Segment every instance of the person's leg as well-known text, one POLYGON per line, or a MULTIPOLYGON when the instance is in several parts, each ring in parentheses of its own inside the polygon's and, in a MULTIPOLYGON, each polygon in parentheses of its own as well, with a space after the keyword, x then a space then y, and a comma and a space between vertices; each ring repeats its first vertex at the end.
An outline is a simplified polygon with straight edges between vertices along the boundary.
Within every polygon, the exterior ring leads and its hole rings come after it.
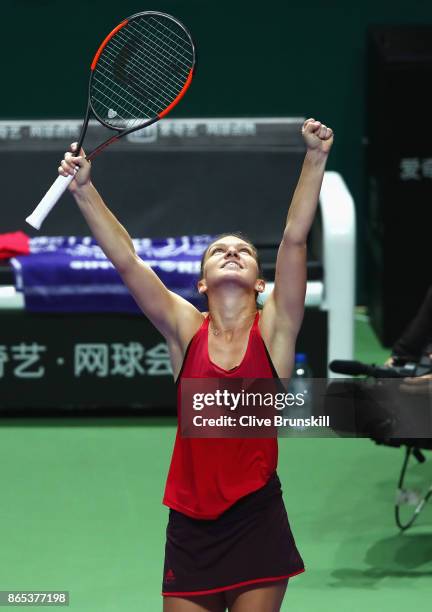
POLYGON ((214 594, 192 597, 182 597, 172 596, 164 597, 163 608, 163 612, 225 612, 226 608, 225 598, 223 593, 218 593, 214 594))
POLYGON ((247 586, 225 592, 225 598, 229 612, 263 612, 279 612, 289 580, 287 579, 266 584, 264 583, 258 586, 247 586))

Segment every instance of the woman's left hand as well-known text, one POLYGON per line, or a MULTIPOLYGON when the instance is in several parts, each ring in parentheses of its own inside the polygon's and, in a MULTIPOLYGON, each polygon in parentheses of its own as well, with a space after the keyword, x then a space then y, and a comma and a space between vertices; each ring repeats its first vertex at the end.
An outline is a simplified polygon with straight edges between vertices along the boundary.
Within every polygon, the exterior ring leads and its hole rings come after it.
POLYGON ((320 152, 328 154, 333 143, 333 130, 322 123, 312 118, 305 120, 302 129, 302 133, 308 150, 313 151, 320 152))

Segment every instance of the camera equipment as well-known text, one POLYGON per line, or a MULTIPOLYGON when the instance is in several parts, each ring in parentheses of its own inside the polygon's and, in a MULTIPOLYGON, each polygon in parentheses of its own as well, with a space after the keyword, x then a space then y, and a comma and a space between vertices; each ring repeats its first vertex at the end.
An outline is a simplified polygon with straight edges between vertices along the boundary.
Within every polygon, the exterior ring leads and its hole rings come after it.
POLYGON ((354 360, 334 360, 330 363, 329 367, 332 372, 351 376, 364 375, 376 378, 395 378, 416 377, 432 373, 432 364, 430 358, 424 355, 418 363, 404 360, 403 358, 397 357, 393 358, 393 366, 377 366, 374 364, 370 365, 354 360))
POLYGON ((330 363, 329 367, 332 372, 349 376, 361 376, 366 377, 361 379, 341 380, 332 381, 327 388, 326 396, 327 414, 331 413, 336 399, 350 398, 350 407, 354 409, 354 419, 350 421, 339 418, 334 429, 356 435, 370 437, 375 443, 399 448, 403 445, 407 448, 398 482, 395 509, 395 520, 400 530, 406 530, 412 525, 427 502, 432 495, 432 484, 424 495, 415 490, 404 488, 404 481, 410 457, 413 455, 419 463, 424 463, 426 459, 421 449, 432 450, 432 437, 420 437, 419 432, 426 432, 431 436, 431 429, 430 425, 432 413, 431 395, 426 384, 424 393, 408 395, 399 390, 403 378, 417 377, 432 373, 432 360, 426 355, 416 362, 393 357, 393 366, 370 365, 357 361, 335 360, 330 363), (409 519, 403 522, 400 515, 400 507, 405 504, 415 507, 409 519), (405 434, 411 430, 415 432, 411 438, 405 434), (394 435, 399 431, 404 433, 400 438, 394 435), (399 378, 399 382, 388 380, 399 378))

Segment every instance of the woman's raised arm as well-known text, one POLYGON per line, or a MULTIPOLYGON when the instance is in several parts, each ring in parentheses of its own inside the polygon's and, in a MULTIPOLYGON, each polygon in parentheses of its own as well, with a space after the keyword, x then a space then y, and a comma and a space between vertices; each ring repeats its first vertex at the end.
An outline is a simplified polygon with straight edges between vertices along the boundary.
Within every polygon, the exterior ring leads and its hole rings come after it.
POLYGON ((307 237, 315 216, 326 163, 333 141, 333 131, 320 122, 313 119, 308 119, 301 128, 307 149, 301 173, 289 208, 282 240, 277 254, 274 289, 265 303, 263 311, 263 323, 267 319, 274 332, 279 329, 295 338, 300 328, 303 317, 307 277, 306 260, 306 249, 307 237))
MULTIPOLYGON (((144 313, 166 339, 171 342, 179 339, 183 345, 187 338, 183 339, 183 335, 189 336, 188 327, 192 330, 199 325, 202 316, 194 306, 168 289, 150 267, 141 260, 136 253, 131 238, 126 230, 109 209, 91 182, 90 173, 91 165, 86 159, 82 149, 78 158, 67 152, 59 168, 59 175, 77 174, 69 187, 94 237, 105 254, 115 267, 121 276, 123 281, 144 313)), ((75 152, 76 143, 70 147, 75 152)))

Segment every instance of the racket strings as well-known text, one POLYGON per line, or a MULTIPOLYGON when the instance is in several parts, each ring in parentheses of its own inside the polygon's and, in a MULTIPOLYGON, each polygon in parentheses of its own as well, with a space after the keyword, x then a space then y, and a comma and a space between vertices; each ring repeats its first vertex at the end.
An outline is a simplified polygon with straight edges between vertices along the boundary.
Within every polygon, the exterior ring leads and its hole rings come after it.
MULTIPOLYGON (((145 72, 142 68, 142 63, 138 63, 135 59, 131 58, 130 62, 137 74, 144 80, 148 80, 154 84, 155 86, 160 88, 164 86, 167 93, 173 95, 177 95, 178 89, 184 85, 180 81, 175 84, 175 87, 170 88, 168 84, 159 78, 157 71, 157 67, 148 57, 147 60, 153 71, 154 72, 145 72)), ((110 52, 110 50, 106 50, 111 56, 114 61, 115 55, 110 52)), ((165 98, 168 100, 169 98, 165 98)))
MULTIPOLYGON (((115 98, 116 102, 121 102, 123 89, 119 87, 118 83, 110 77, 112 76, 110 69, 109 68, 104 76, 109 82, 113 90, 107 89, 103 92, 105 96, 107 91, 112 92, 115 98)), ((138 105, 142 105, 146 106, 144 101, 140 98, 136 97, 132 91, 128 93, 137 101, 138 105)), ((140 106, 136 106, 130 99, 129 101, 130 105, 137 111, 141 110, 140 106)), ((166 98, 162 100, 159 100, 162 105, 170 103, 170 98, 166 98)), ((148 79, 156 85, 158 84, 156 79, 152 78, 147 75, 144 80, 148 79)), ((100 83, 103 88, 106 84, 95 75, 96 82, 100 83)), ((149 113, 151 113, 151 108, 147 106, 149 113)), ((109 50, 106 51, 111 55, 109 50)), ((112 56, 114 59, 115 57, 113 54, 112 56)))
POLYGON ((178 72, 176 64, 168 64, 165 59, 169 56, 176 60, 176 56, 166 50, 164 55, 156 49, 152 49, 148 43, 149 40, 154 41, 150 39, 138 39, 143 46, 144 54, 137 49, 135 56, 130 58, 131 65, 143 79, 149 78, 158 88, 166 91, 171 100, 176 96, 183 86, 192 65, 192 60, 188 66, 184 63, 183 78, 178 78, 172 71, 174 66, 178 72), (144 69, 149 67, 149 71, 144 69))
MULTIPOLYGON (((180 85, 181 81, 176 75, 171 72, 174 68, 177 72, 181 72, 176 66, 175 62, 168 63, 164 60, 166 60, 167 51, 164 50, 165 55, 163 55, 155 49, 152 51, 156 51, 154 58, 151 54, 152 49, 147 49, 146 41, 142 41, 144 48, 146 52, 150 51, 149 56, 140 56, 141 61, 148 62, 152 67, 162 71, 166 72, 167 77, 175 84, 180 85)), ((176 62, 178 61, 176 57, 171 55, 176 62)), ((187 70, 190 70, 190 65, 188 68, 186 64, 187 70)), ((158 47, 157 42, 154 46, 158 47)))
MULTIPOLYGON (((110 103, 108 105, 110 87, 114 86, 115 102, 120 105, 121 114, 116 111, 115 120, 110 122, 117 124, 119 119, 121 119, 123 128, 126 117, 136 115, 139 107, 144 106, 142 114, 150 117, 154 115, 155 111, 154 104, 150 105, 146 103, 146 99, 153 93, 153 103, 157 102, 157 107, 164 108, 177 96, 178 89, 171 89, 167 87, 167 83, 157 78, 158 71, 161 72, 159 67, 152 61, 146 58, 151 68, 144 72, 141 68, 145 59, 140 52, 136 53, 138 60, 133 56, 130 57, 130 64, 136 75, 131 79, 130 75, 123 74, 122 85, 129 84, 129 94, 135 99, 135 103, 125 105, 125 99, 123 93, 123 86, 120 89, 115 87, 114 81, 110 78, 110 84, 107 90, 103 92, 105 109, 113 114, 110 103), (168 93, 168 95, 159 94, 165 89, 168 93), (141 82, 144 82, 147 89, 144 89, 141 82), (138 78, 134 78, 137 74, 138 78)), ((121 57, 120 52, 125 48, 113 41, 113 46, 117 47, 118 54, 117 57, 121 57)), ((184 84, 176 82, 175 87, 179 86, 184 84)), ((112 52, 111 60, 115 59, 112 52)), ((106 52, 111 52, 108 48, 106 52)), ((136 118, 132 120, 136 123, 136 118)), ((130 128, 130 120, 128 126, 130 128)))
MULTIPOLYGON (((176 61, 183 64, 189 70, 192 58, 190 52, 190 43, 187 48, 184 46, 184 42, 176 33, 169 29, 161 23, 156 25, 162 26, 163 30, 159 29, 151 23, 151 19, 147 24, 148 28, 154 33, 153 40, 156 36, 155 46, 163 50, 162 53, 168 53, 168 55, 172 55, 173 50, 176 56, 176 61), (174 34, 177 40, 172 39, 171 34, 174 34), (168 47, 167 43, 167 39, 170 44, 168 47), (183 45, 180 45, 179 41, 181 41, 183 45), (174 45, 176 45, 177 49, 174 49, 174 45), (162 38, 165 34, 165 40, 162 38), (183 62, 180 58, 183 58, 183 62)), ((133 22, 132 22, 130 27, 134 27, 133 22)))
MULTIPOLYGON (((114 119, 112 115, 114 106, 117 109, 115 117, 115 121, 110 121, 114 125, 121 123, 120 127, 122 127, 129 116, 127 127, 132 127, 132 123, 140 122, 140 118, 145 117, 149 118, 154 116, 154 108, 146 104, 147 91, 144 99, 131 89, 128 93, 127 99, 123 94, 123 87, 119 88, 118 83, 111 78, 111 71, 108 70, 104 76, 104 80, 99 79, 95 74, 95 81, 101 87, 94 85, 94 89, 104 98, 98 102, 106 109, 108 115, 108 119, 114 119), (118 113, 119 108, 123 113, 118 113), (105 83, 109 80, 109 84, 105 83)), ((157 86, 159 85, 159 90, 162 83, 158 83, 156 79, 147 76, 144 80, 150 80, 154 86, 153 99, 157 101, 162 109, 169 104, 175 97, 171 99, 166 97, 158 92, 157 86)))
POLYGON ((147 15, 132 20, 112 37, 104 48, 93 73, 91 88, 92 107, 96 115, 109 125, 121 129, 130 129, 158 115, 174 101, 182 90, 194 65, 194 52, 193 45, 187 32, 175 21, 163 16, 147 15))

